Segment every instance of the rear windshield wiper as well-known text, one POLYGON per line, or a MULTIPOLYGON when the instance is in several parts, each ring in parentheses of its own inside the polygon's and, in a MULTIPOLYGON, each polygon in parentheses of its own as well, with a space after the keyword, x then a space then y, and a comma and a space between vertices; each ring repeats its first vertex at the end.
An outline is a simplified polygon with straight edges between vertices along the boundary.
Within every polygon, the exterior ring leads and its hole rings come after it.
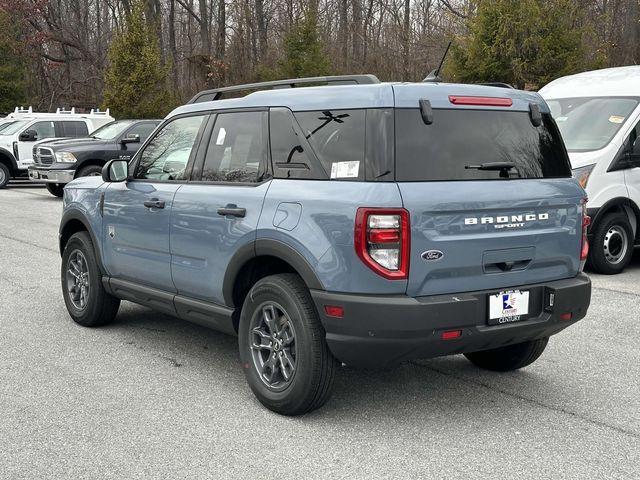
POLYGON ((500 171, 500 178, 509 178, 509 173, 511 169, 515 168, 515 164, 511 162, 488 162, 477 165, 466 165, 464 169, 474 169, 484 171, 500 171))

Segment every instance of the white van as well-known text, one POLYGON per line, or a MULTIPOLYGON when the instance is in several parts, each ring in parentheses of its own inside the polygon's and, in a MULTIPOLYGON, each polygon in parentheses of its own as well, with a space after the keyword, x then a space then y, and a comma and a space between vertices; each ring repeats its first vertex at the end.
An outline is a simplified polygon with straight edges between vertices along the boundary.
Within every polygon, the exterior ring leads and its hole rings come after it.
POLYGON ((33 164, 33 146, 38 142, 46 139, 80 137, 87 136, 96 129, 115 120, 109 115, 109 110, 103 111, 93 110, 88 114, 77 114, 74 109, 69 110, 59 109, 54 113, 35 113, 30 110, 24 110, 16 108, 15 112, 4 118, 0 124, 0 188, 5 187, 11 177, 28 177, 28 167, 33 164))
POLYGON ((589 198, 588 212, 593 220, 589 231, 590 241, 589 263, 592 269, 599 273, 614 274, 621 272, 630 261, 633 254, 634 245, 638 245, 640 238, 638 224, 640 217, 640 82, 640 66, 630 66, 586 72, 560 78, 543 87, 539 93, 545 98, 558 125, 570 157, 574 175, 586 190, 589 198))

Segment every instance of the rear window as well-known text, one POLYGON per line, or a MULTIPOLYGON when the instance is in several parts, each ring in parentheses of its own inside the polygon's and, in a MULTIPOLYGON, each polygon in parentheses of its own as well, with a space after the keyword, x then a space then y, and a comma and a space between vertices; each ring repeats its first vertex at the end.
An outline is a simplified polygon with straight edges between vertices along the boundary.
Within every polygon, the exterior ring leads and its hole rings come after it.
POLYGON ((505 172, 510 179, 554 178, 571 176, 570 165, 558 131, 549 114, 543 114, 543 124, 539 127, 534 127, 527 112, 497 111, 462 109, 450 109, 434 110, 432 125, 425 125, 418 109, 397 109, 396 114, 396 181, 439 181, 505 179, 505 172), (476 167, 499 162, 513 164, 507 171, 483 170, 476 167))

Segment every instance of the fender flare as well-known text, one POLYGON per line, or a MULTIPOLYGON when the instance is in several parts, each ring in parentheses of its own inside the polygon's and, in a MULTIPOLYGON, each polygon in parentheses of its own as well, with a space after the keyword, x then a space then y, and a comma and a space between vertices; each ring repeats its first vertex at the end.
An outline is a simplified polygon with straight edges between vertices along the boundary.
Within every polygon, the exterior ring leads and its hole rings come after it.
POLYGON ((67 224, 73 220, 78 221, 83 224, 91 239, 94 246, 94 253, 96 257, 100 271, 103 275, 106 274, 106 270, 103 264, 99 247, 100 243, 98 242, 94 232, 90 226, 90 223, 83 212, 75 208, 67 210, 64 212, 60 222, 59 233, 59 249, 61 257, 64 251, 64 246, 62 242, 63 237, 62 234, 67 224))
POLYGON ((623 197, 616 197, 605 202, 602 206, 595 209, 588 209, 596 212, 592 216, 591 226, 596 225, 602 218, 605 215, 613 208, 619 207, 630 217, 631 212, 635 217, 635 221, 631 218, 629 218, 635 237, 638 233, 638 221, 640 221, 640 209, 636 203, 629 198, 623 197))
POLYGON ((0 147, 0 154, 7 156, 10 162, 11 166, 11 167, 14 171, 18 170, 18 167, 17 162, 12 152, 11 152, 5 148, 0 147))
POLYGON ((324 286, 317 276, 312 267, 303 255, 299 253, 296 249, 288 244, 278 240, 262 238, 246 244, 235 252, 229 262, 224 276, 223 285, 223 295, 226 306, 234 307, 233 296, 233 289, 239 273, 246 264, 254 258, 262 256, 269 256, 277 258, 291 265, 302 278, 309 289, 324 290, 324 286))

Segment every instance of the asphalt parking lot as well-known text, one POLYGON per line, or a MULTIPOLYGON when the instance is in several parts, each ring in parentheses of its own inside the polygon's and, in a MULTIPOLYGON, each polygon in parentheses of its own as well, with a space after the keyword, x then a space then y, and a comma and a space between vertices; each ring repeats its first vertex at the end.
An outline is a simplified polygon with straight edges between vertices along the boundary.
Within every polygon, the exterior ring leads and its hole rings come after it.
POLYGON ((255 400, 245 382, 237 354, 236 339, 124 302, 116 322, 106 328, 86 329, 75 325, 67 315, 60 291, 57 231, 62 202, 40 187, 22 182, 0 192, 0 478, 63 478, 254 478, 258 479, 365 478, 636 478, 640 477, 640 251, 636 252, 632 267, 617 277, 593 276, 593 303, 586 319, 552 339, 544 355, 530 367, 514 373, 498 374, 480 371, 460 356, 409 363, 380 373, 343 368, 338 374, 333 398, 323 409, 300 418, 285 418, 267 411, 255 400))

